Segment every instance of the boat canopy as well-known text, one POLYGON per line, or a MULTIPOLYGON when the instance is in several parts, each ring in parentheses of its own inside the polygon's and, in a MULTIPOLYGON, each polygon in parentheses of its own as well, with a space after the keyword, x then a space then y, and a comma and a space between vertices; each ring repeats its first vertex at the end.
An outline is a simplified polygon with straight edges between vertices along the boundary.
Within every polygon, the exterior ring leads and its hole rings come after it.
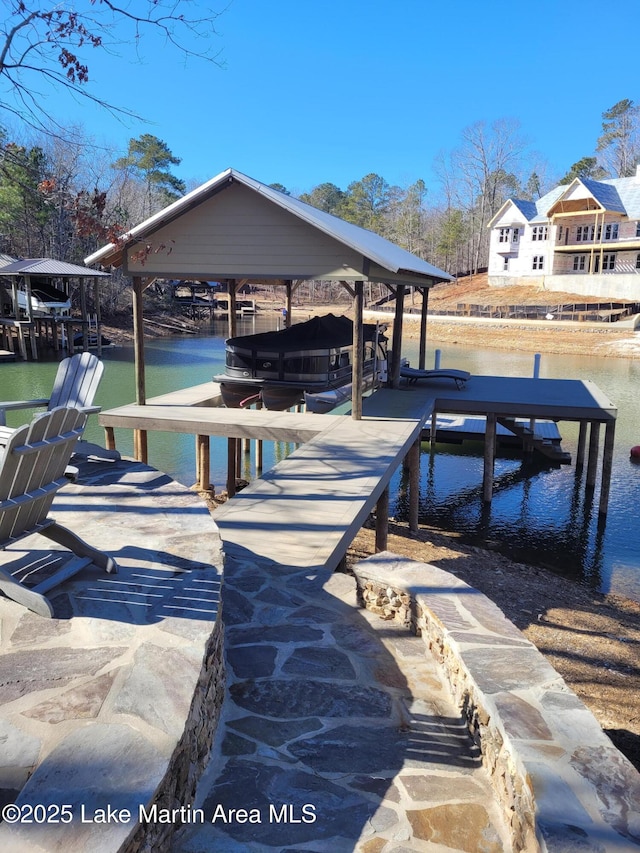
MULTIPOLYGON (((329 314, 322 316, 317 316, 305 322, 280 330, 230 338, 225 342, 229 346, 237 346, 252 350, 286 352, 305 350, 317 350, 351 346, 353 342, 353 321, 347 317, 329 314)), ((375 324, 363 324, 364 341, 373 341, 382 334, 380 327, 375 324)))

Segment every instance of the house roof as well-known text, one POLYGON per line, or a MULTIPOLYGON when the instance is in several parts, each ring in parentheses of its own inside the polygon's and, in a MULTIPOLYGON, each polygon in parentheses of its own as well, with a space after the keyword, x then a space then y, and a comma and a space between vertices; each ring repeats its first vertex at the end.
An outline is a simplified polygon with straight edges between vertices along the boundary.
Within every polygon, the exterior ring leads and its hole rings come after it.
POLYGON ((535 202, 518 199, 509 199, 500 209, 490 222, 489 227, 501 217, 509 204, 514 205, 529 223, 547 222, 554 205, 558 202, 578 184, 582 184, 602 209, 626 215, 630 219, 640 219, 640 178, 635 175, 627 178, 608 179, 600 181, 583 178, 576 178, 571 183, 557 186, 535 202))
POLYGON ((57 277, 101 277, 108 276, 108 273, 82 266, 46 258, 12 260, 8 263, 2 265, 1 260, 10 256, 1 256, 0 261, 0 275, 4 276, 17 275, 33 275, 57 277))
POLYGON ((438 281, 449 281, 453 279, 450 275, 379 235, 329 214, 230 168, 226 170, 178 200, 131 229, 123 235, 119 245, 111 243, 85 258, 86 264, 121 265, 124 248, 150 237, 155 231, 181 216, 236 182, 259 194, 270 202, 301 220, 382 268, 395 276, 395 281, 401 274, 438 281))

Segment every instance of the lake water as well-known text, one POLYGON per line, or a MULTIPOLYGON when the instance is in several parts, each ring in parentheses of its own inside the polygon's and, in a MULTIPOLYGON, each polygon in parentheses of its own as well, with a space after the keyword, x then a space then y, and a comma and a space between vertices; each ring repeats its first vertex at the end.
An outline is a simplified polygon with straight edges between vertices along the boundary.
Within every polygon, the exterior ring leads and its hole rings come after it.
MULTIPOLYGON (((619 408, 609 511, 604 525, 598 521, 599 480, 594 495, 585 495, 584 474, 578 479, 573 465, 557 468, 528 464, 514 453, 496 458, 496 490, 489 508, 482 502, 482 444, 438 445, 434 454, 425 443, 421 466, 421 522, 462 533, 467 541, 499 547, 524 562, 546 566, 604 592, 613 591, 640 600, 640 550, 633 520, 633 506, 640 507, 640 466, 629 461, 629 448, 640 443, 640 364, 632 359, 609 359, 578 356, 543 355, 541 363, 541 378, 592 379, 619 408)), ((175 337, 146 342, 147 397, 208 381, 224 366, 225 321, 215 321, 210 335, 175 337)), ((532 376, 534 355, 450 346, 441 348, 441 365, 469 370, 472 374, 532 376)), ((0 364, 0 399, 29 399, 48 396, 57 367, 55 361, 0 364)), ((149 433, 149 463, 189 486, 195 481, 194 437, 162 433, 149 433)), ((106 409, 135 400, 133 348, 123 347, 104 351, 105 374, 95 402, 106 409)), ((218 489, 225 484, 227 451, 224 439, 212 439, 212 481, 218 489)), ((406 494, 400 470, 391 482, 391 514, 406 519, 406 494)), ((293 446, 264 442, 264 466, 266 470, 293 450, 293 446)), ((239 321, 238 335, 274 328, 275 317, 259 317, 239 321)), ((561 423, 562 446, 576 458, 578 424, 561 423)), ((132 455, 132 436, 129 430, 116 430, 118 448, 124 455, 132 455)), ((104 444, 103 430, 92 415, 85 434, 89 440, 104 444)), ((417 365, 417 342, 405 341, 402 353, 417 365)), ((15 426, 27 419, 10 413, 8 423, 15 426)), ((433 346, 427 352, 427 365, 434 363, 433 346)), ((256 474, 247 461, 246 479, 256 474)))

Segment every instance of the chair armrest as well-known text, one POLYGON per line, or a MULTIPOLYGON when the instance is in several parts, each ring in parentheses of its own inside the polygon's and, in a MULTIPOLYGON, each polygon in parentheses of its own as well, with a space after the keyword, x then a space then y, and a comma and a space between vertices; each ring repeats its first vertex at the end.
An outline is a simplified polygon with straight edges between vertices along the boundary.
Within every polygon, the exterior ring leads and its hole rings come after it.
POLYGON ((90 406, 86 407, 81 407, 81 411, 86 414, 88 415, 101 412, 102 408, 101 406, 90 406))
POLYGON ((0 410, 8 411, 41 406, 47 406, 50 400, 48 399, 40 399, 20 401, 0 401, 0 410))
POLYGON ((25 409, 48 405, 49 401, 48 399, 35 399, 37 400, 17 401, 0 401, 0 426, 4 426, 6 423, 6 411, 25 409))

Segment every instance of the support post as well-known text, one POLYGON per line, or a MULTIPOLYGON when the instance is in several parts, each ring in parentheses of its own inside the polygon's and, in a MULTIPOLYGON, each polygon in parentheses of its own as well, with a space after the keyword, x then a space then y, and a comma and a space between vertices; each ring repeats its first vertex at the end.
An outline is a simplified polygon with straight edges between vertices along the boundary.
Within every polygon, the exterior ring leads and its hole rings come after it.
POLYGON ((236 295, 236 279, 229 279, 227 283, 228 285, 228 304, 229 310, 228 321, 229 337, 235 337, 237 332, 236 295))
POLYGON ((292 281, 288 279, 285 283, 286 289, 286 309, 285 328, 289 328, 292 323, 292 281))
POLYGON ((586 485, 589 489, 595 487, 597 471, 597 467, 599 444, 599 436, 600 424, 597 422, 591 422, 587 468, 586 485))
POLYGON ((399 284, 396 289, 395 311, 392 338, 392 358, 391 387, 395 389, 399 388, 400 380, 401 356, 401 347, 404 307, 405 285, 399 284))
POLYGON ((599 515, 603 516, 607 514, 611 479, 613 464, 613 457, 616 421, 612 420, 606 423, 602 467, 602 473, 599 508, 599 515))
POLYGON ((352 388, 352 419, 357 420, 362 419, 363 360, 364 348, 363 316, 364 298, 364 281, 356 281, 355 286, 354 311, 353 338, 352 388))
POLYGON ((113 427, 105 427, 105 449, 110 450, 116 450, 115 432, 113 427))
POLYGON ((387 550, 389 513, 389 486, 387 486, 382 493, 379 498, 376 505, 375 547, 375 553, 387 550))
POLYGON ((228 499, 234 497, 236 493, 236 449, 237 439, 235 438, 229 437, 227 441, 227 480, 226 487, 228 499))
POLYGON ((408 454, 409 458, 409 530, 411 534, 417 534, 419 528, 418 521, 419 516, 420 478, 420 439, 418 438, 413 444, 408 454))
POLYGON ((426 366, 426 346, 427 320, 429 293, 429 288, 426 287, 421 289, 422 297, 420 329, 419 358, 419 369, 424 370, 426 366))
POLYGON ((207 435, 196 435, 197 480, 199 489, 203 491, 207 491, 211 489, 210 478, 210 437, 207 435))
POLYGON ((84 352, 88 351, 89 340, 88 317, 85 283, 84 277, 79 279, 80 300, 82 327, 82 351, 84 352))
POLYGON ((491 503, 492 499, 494 472, 495 455, 496 433, 496 417, 495 413, 488 413, 486 417, 485 445, 484 452, 483 498, 485 503, 491 503))
MULTIPOLYGON (((134 275, 132 288, 134 341, 134 350, 136 385, 136 403, 143 406, 146 402, 145 373, 145 367, 143 319, 143 278, 134 275)), ((66 336, 71 339, 73 334, 70 327, 66 336)))
POLYGON ((576 472, 578 475, 582 471, 584 464, 586 446, 587 430, 587 421, 580 421, 579 428, 578 444, 576 458, 576 472))

